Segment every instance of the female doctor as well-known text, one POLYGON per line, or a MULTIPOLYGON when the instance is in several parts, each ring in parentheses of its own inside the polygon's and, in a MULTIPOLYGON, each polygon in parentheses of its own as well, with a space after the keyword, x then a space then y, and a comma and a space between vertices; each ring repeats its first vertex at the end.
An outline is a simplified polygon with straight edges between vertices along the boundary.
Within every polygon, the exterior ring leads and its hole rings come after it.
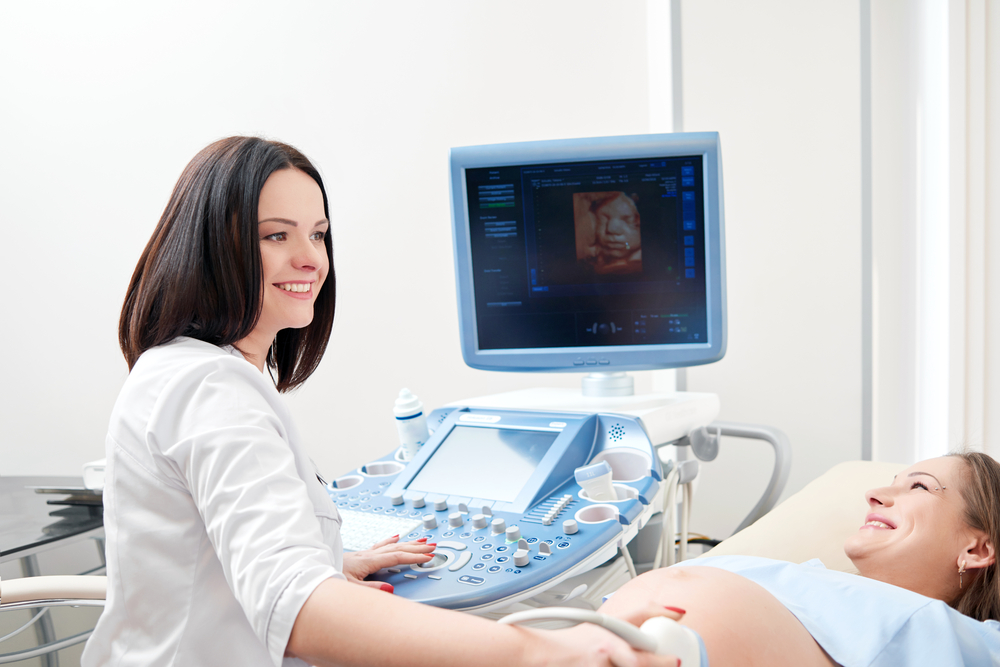
MULTIPOLYGON (((381 567, 428 562, 435 545, 390 538, 368 551, 343 554, 339 534, 340 518, 302 444, 280 394, 303 383, 320 363, 333 325, 335 297, 328 201, 319 173, 303 155, 290 146, 257 138, 231 137, 207 146, 185 168, 131 278, 120 320, 120 344, 131 371, 111 415, 106 447, 105 519, 109 578, 107 605, 84 651, 82 665, 184 666, 337 664, 352 665, 676 665, 675 658, 633 652, 618 638, 592 625, 552 633, 496 624, 477 617, 420 605, 391 595, 391 587, 363 580, 381 567)), ((638 604, 620 615, 636 624, 655 614, 679 618, 679 613, 651 604, 638 604)))

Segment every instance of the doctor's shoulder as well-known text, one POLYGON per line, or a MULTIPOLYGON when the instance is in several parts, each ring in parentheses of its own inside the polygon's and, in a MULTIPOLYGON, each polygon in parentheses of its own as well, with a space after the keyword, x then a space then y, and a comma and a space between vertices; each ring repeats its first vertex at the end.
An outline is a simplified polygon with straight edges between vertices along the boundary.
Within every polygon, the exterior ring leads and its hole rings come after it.
POLYGON ((145 440, 153 433, 162 445, 202 432, 232 425, 255 423, 285 435, 283 423, 287 418, 286 409, 271 379, 245 360, 239 352, 230 346, 219 346, 189 337, 179 337, 167 343, 146 350, 136 362, 125 383, 113 411, 109 435, 113 437, 116 423, 131 422, 128 430, 145 440))

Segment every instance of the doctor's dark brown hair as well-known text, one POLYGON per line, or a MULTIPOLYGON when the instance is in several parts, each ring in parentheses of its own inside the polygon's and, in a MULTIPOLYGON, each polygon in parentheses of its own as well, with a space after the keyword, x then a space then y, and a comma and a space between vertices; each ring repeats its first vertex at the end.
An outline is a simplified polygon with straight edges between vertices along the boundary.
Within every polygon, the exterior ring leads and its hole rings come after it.
MULTIPOLYGON (((258 230, 258 202, 265 180, 277 170, 292 168, 303 171, 317 183, 323 195, 324 216, 329 219, 328 198, 319 173, 304 155, 289 145, 253 137, 231 137, 217 141, 199 152, 182 172, 156 228, 138 262, 129 285, 119 323, 119 343, 131 371, 142 352, 183 335, 217 345, 233 345, 247 336, 255 328, 262 311, 262 269, 258 230)), ((266 363, 275 372, 278 391, 287 391, 301 384, 315 371, 325 351, 332 328, 335 309, 335 283, 331 234, 324 239, 330 269, 324 285, 315 299, 313 320, 306 328, 281 330, 268 352, 266 363)))

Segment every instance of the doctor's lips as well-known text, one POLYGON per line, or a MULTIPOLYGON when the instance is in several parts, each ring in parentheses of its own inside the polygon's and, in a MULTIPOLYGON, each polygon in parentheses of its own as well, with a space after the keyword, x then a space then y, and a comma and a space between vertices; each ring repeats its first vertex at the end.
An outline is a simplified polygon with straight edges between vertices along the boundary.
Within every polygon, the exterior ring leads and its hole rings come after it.
POLYGON ((866 523, 860 528, 885 529, 895 529, 896 525, 884 516, 877 514, 869 514, 866 518, 866 523))

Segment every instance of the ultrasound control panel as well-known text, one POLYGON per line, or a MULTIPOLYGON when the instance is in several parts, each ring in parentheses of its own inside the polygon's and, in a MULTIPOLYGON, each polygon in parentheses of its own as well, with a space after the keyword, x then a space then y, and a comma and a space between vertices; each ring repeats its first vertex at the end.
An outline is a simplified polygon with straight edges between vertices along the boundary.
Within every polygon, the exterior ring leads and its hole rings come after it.
POLYGON ((345 550, 361 550, 397 533, 403 541, 424 538, 437 545, 433 559, 425 564, 384 569, 368 578, 393 584, 396 594, 439 607, 485 613, 533 596, 571 576, 579 575, 607 561, 632 539, 657 507, 662 479, 659 461, 643 428, 634 418, 613 414, 555 413, 451 407, 433 411, 427 418, 433 434, 412 461, 404 462, 398 450, 332 481, 327 488, 342 515, 345 550), (616 501, 593 502, 574 479, 575 468, 606 460, 611 467, 616 501))

